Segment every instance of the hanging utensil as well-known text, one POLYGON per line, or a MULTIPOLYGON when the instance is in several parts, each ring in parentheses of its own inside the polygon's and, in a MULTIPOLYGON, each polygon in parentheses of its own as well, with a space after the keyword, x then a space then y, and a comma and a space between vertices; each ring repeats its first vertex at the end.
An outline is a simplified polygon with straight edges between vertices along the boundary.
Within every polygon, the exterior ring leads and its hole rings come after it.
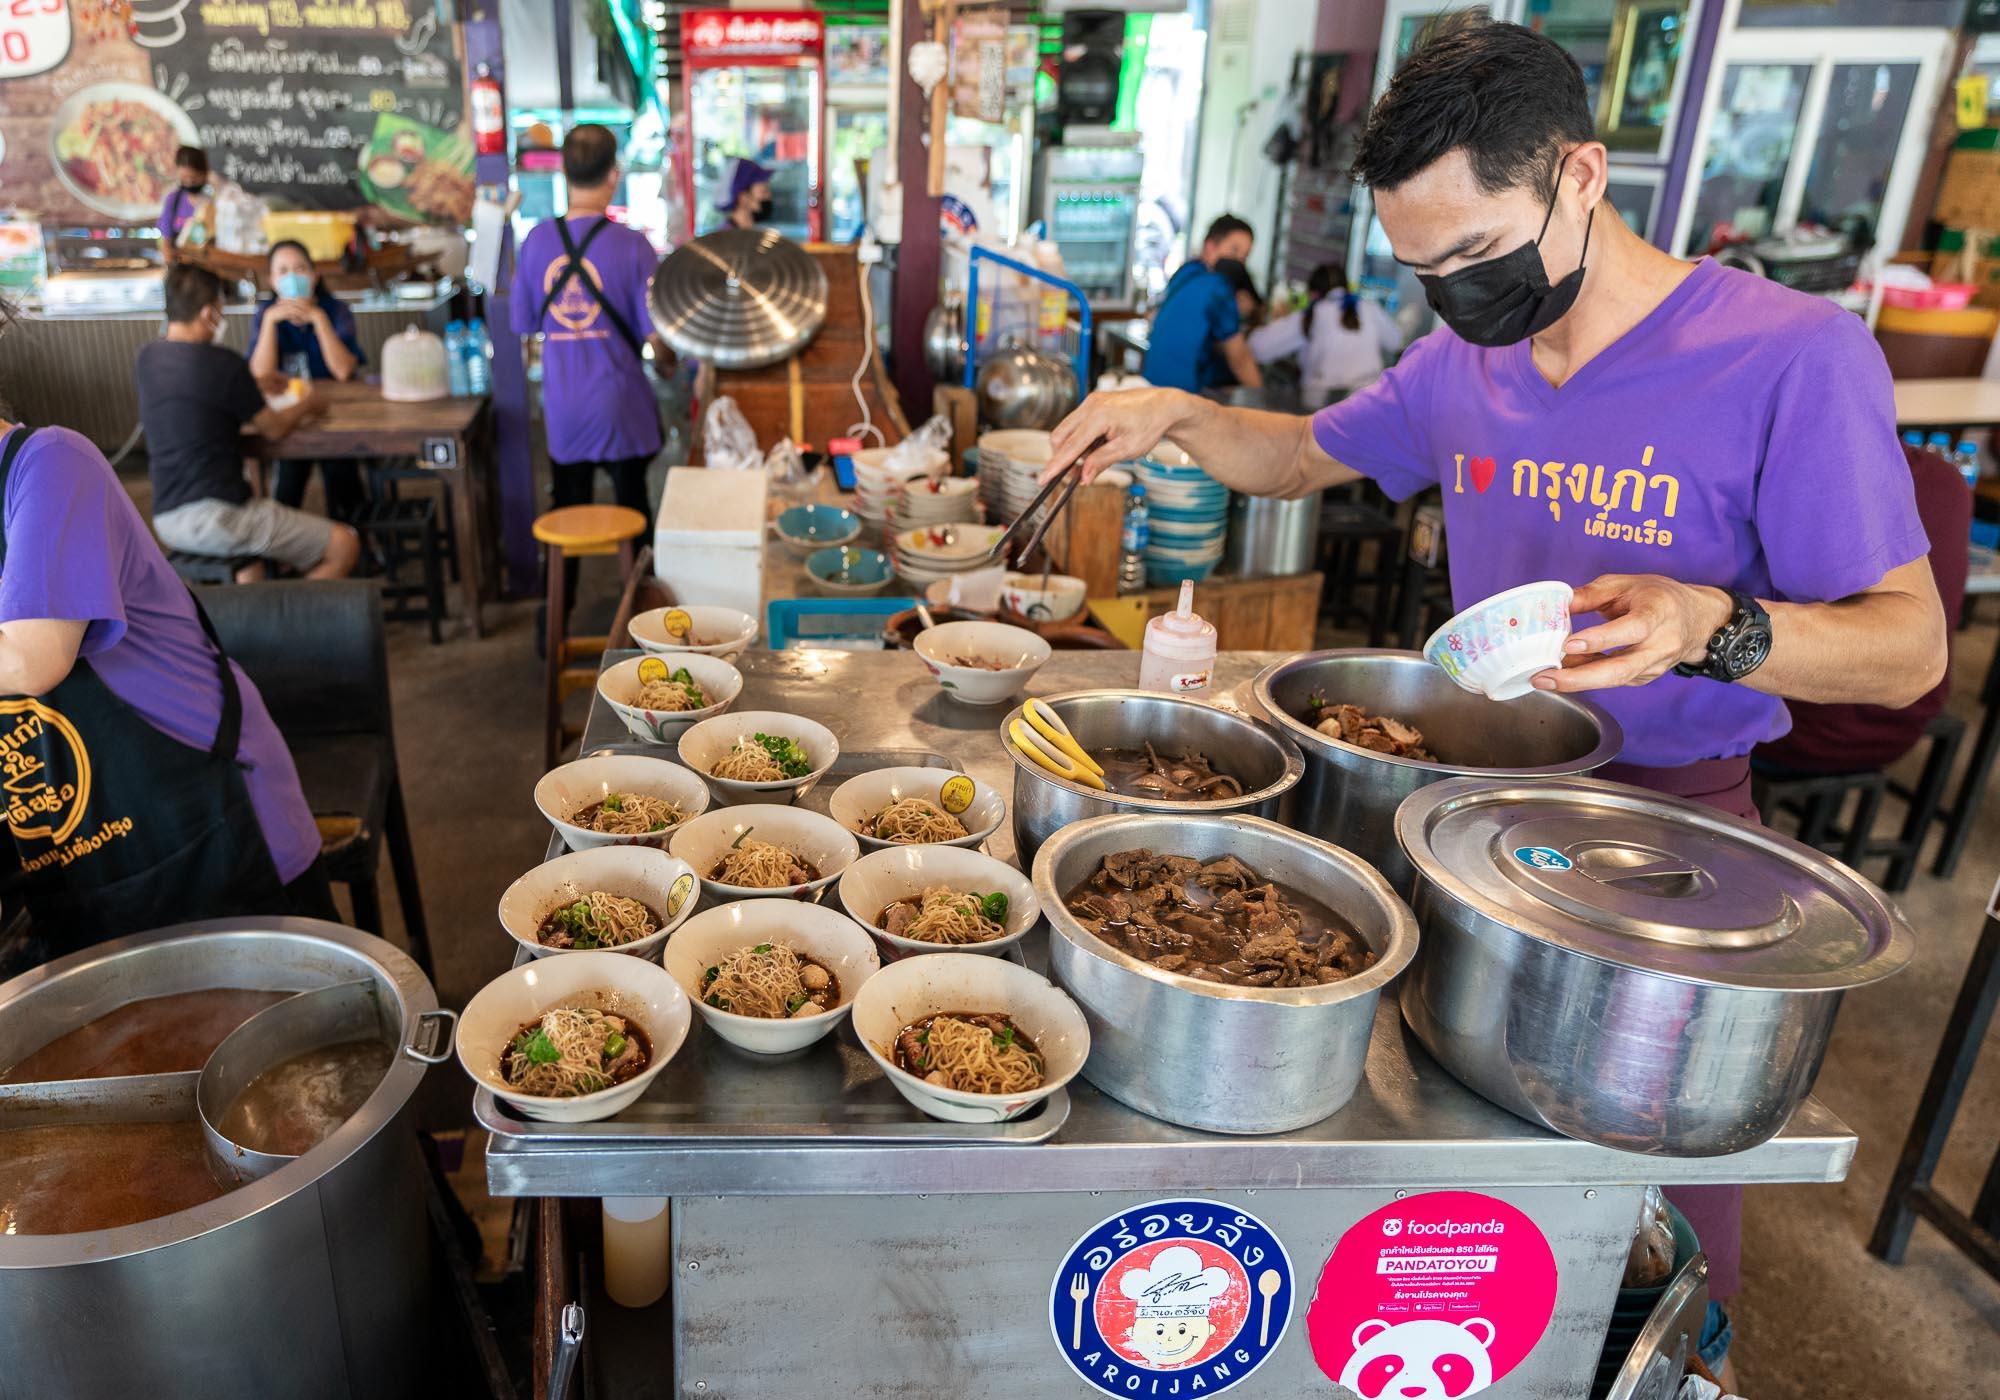
POLYGON ((565 1305, 562 1312, 555 1351, 551 1359, 547 1391, 548 1400, 566 1400, 580 1354, 585 1322, 584 1309, 578 1304, 573 1302, 565 1305))

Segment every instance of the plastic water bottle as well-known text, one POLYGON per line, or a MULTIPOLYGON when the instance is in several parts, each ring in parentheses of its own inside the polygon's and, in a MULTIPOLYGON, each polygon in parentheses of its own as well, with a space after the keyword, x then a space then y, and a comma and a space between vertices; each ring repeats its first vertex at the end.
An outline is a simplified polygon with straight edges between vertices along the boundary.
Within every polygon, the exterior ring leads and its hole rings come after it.
POLYGON ((449 322, 445 330, 443 340, 447 361, 447 369, 450 394, 455 397, 463 397, 469 394, 467 369, 465 359, 465 323, 455 319, 449 322))
POLYGON ((1930 434, 1926 441, 1927 449, 1949 459, 1953 454, 1952 439, 1948 433, 1941 431, 1935 431, 1930 434))
POLYGON ((491 370, 486 330, 482 319, 474 318, 467 324, 465 336, 465 362, 468 392, 475 396, 483 396, 491 390, 491 370))
POLYGON ((1977 488, 1980 471, 1979 451, 1977 445, 1969 440, 1959 442, 1952 459, 1970 489, 1977 488))
POLYGON ((1122 529, 1118 590, 1121 597, 1145 591, 1146 583, 1144 556, 1149 542, 1149 517, 1144 486, 1135 482, 1128 488, 1125 514, 1122 529))
POLYGON ((1911 448, 1921 450, 1924 444, 1924 438, 1922 432, 1917 429, 1909 429, 1900 434, 1903 444, 1911 448))

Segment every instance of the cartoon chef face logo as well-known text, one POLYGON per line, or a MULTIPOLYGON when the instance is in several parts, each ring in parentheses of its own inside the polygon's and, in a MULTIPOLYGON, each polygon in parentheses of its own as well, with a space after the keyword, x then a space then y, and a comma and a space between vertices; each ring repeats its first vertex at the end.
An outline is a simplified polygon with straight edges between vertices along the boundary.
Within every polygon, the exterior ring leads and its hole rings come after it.
POLYGON ((1060 1269, 1050 1296, 1056 1342, 1073 1368, 1094 1387, 1115 1395, 1130 1395, 1149 1378, 1179 1377, 1198 1394, 1224 1389, 1251 1372, 1277 1346, 1289 1319, 1293 1295, 1290 1266, 1281 1245, 1256 1219, 1217 1202, 1190 1200, 1153 1203, 1109 1218, 1076 1243, 1060 1269))

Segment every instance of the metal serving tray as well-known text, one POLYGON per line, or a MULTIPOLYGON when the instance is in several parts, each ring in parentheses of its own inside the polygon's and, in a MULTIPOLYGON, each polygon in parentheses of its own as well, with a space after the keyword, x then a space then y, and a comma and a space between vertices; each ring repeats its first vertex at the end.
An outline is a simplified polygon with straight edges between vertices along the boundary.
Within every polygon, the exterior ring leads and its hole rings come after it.
POLYGON ((1068 1090, 1061 1088, 1024 1117, 1001 1124, 960 1124, 930 1119, 908 1104, 861 1047, 849 1020, 820 1043, 785 1056, 754 1056, 728 1045, 697 1016, 684 1046, 643 1097, 612 1119, 584 1124, 549 1123, 518 1116, 484 1087, 475 1094, 475 1117, 489 1132, 525 1145, 570 1146, 588 1143, 657 1147, 698 1140, 706 1146, 732 1141, 767 1146, 789 1141, 828 1141, 851 1145, 873 1142, 902 1145, 987 1143, 1032 1144, 1053 1137, 1070 1115, 1068 1090))

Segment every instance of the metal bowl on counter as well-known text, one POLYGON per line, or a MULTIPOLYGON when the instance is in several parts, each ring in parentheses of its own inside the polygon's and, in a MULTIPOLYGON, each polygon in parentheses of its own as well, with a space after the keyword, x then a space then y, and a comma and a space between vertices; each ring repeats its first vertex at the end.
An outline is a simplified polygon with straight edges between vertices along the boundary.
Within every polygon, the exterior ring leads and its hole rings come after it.
MULTIPOLYGON (((1017 770, 1013 790, 1013 830, 1020 861, 1031 862, 1041 844, 1065 826, 1086 818, 1119 813, 1155 813, 1191 817, 1236 812, 1275 818, 1284 795, 1298 783, 1306 767, 1297 747, 1268 724, 1193 699, 1137 689, 1106 689, 1049 697, 1043 701, 1065 723, 1080 746, 1091 753, 1120 748, 1138 749, 1147 742, 1165 753, 1196 749, 1206 755, 1216 772, 1235 778, 1245 790, 1237 797, 1198 801, 1180 801, 1103 791, 1061 778, 1019 753, 1010 740, 1003 745, 1017 770)), ((1001 723, 1002 739, 1023 716, 1023 707, 1014 708, 1001 723)))
POLYGON ((1146 813, 1097 817, 1065 827, 1042 846, 1032 865, 1036 894, 1051 923, 1050 962, 1053 977, 1083 1008, 1092 1030, 1092 1052, 1082 1074, 1102 1091, 1150 1116, 1191 1128, 1239 1135, 1282 1132, 1315 1123, 1344 1106, 1359 1086, 1382 988, 1404 971, 1418 948, 1418 927, 1410 910, 1376 871, 1348 852, 1255 816, 1146 813), (1100 940, 1069 911, 1064 898, 1095 873, 1106 856, 1136 848, 1208 861, 1234 855, 1259 876, 1326 906, 1343 918, 1376 955, 1371 966, 1344 981, 1298 988, 1250 987, 1205 980, 1163 969, 1100 940))
POLYGON ((1678 1157, 1718 1156, 1753 1148, 1776 1134, 1812 1089, 1844 991, 1891 976, 1911 958, 1913 935, 1881 893, 1841 864, 1801 844, 1701 805, 1589 779, 1542 784, 1465 779, 1434 785, 1403 803, 1396 832, 1418 873, 1414 905, 1424 944, 1399 997, 1406 1022, 1431 1053, 1460 1081, 1501 1107, 1574 1138, 1632 1152, 1678 1157))
MULTIPOLYGON (((8 1198, 14 1224, 0 1238, 0 1353, 8 1357, 6 1391, 23 1395, 139 1395, 229 1400, 300 1394, 399 1397, 420 1394, 435 1332, 425 1173, 412 1123, 412 1095, 450 1040, 431 985, 412 959, 382 940, 331 923, 297 918, 228 918, 152 931, 90 947, 0 984, 0 1110, 0 1159, 32 1150, 45 1154, 45 1175, 8 1198), (228 1032, 299 992, 363 982, 399 1052, 359 1109, 315 1147, 234 1189, 208 1166, 196 1101, 200 1067, 228 1032), (172 1177, 175 1204, 147 1219, 131 1203, 164 1200, 172 1177), (114 1141, 143 1171, 102 1151, 114 1141), (31 1234, 21 1211, 40 1214, 31 1234)), ((313 1040, 273 1039, 260 1060, 313 1040)))
POLYGON ((1300 829, 1351 850, 1380 870, 1399 893, 1409 897, 1415 873, 1395 837, 1396 812, 1405 799, 1423 787, 1461 775, 1522 780, 1584 776, 1614 759, 1622 746, 1622 728, 1602 707, 1576 697, 1538 692, 1502 704, 1465 691, 1418 653, 1377 649, 1341 649, 1304 654, 1275 664, 1253 678, 1252 694, 1274 722, 1304 752, 1305 774, 1286 805, 1287 818, 1300 829), (1317 731, 1305 718, 1316 695, 1330 704, 1348 703, 1418 728, 1437 762, 1400 758, 1337 740, 1317 731))

